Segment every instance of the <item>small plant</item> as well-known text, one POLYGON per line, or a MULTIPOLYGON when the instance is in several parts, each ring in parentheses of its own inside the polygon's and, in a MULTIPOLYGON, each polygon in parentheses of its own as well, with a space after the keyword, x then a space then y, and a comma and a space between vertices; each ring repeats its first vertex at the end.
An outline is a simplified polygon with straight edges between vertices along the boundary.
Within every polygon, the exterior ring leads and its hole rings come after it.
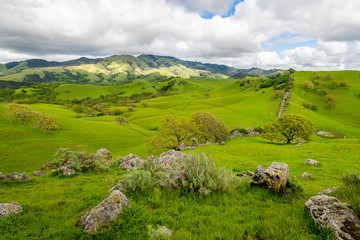
POLYGON ((317 107, 314 105, 310 103, 304 102, 303 105, 305 108, 310 109, 315 111, 316 109, 317 111, 317 107))
POLYGON ((281 90, 275 90, 272 96, 273 99, 279 98, 283 96, 284 94, 285 93, 281 90))
POLYGON ((306 81, 301 84, 301 85, 305 90, 309 91, 314 90, 314 84, 313 83, 309 81, 306 81))
POLYGON ((343 175, 342 178, 343 183, 348 186, 359 187, 360 187, 360 171, 355 171, 353 172, 349 172, 343 175))
POLYGON ((329 94, 325 96, 324 95, 324 100, 328 103, 325 105, 329 108, 331 108, 335 107, 337 101, 335 96, 329 94))
POLYGON ((328 94, 328 92, 324 89, 318 89, 317 92, 318 93, 324 96, 328 94))

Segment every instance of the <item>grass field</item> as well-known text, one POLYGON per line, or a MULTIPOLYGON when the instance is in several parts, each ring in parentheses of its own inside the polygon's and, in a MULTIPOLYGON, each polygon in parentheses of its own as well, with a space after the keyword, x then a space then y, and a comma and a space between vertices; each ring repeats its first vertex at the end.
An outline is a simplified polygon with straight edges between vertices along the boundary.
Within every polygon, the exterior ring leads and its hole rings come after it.
MULTIPOLYGON (((234 191, 227 193, 212 193, 207 198, 188 193, 160 191, 140 193, 136 192, 126 192, 133 208, 125 213, 102 235, 87 235, 75 226, 82 215, 109 195, 108 191, 126 172, 113 165, 107 173, 84 173, 72 177, 50 176, 34 177, 30 183, 0 183, 0 202, 19 202, 24 210, 21 215, 0 220, 0 239, 148 239, 148 225, 155 229, 159 225, 165 225, 175 231, 174 239, 333 239, 329 232, 316 228, 303 209, 305 202, 319 191, 335 186, 342 185, 341 178, 343 174, 360 168, 360 98, 355 95, 360 89, 358 72, 319 72, 322 82, 325 74, 331 74, 335 81, 348 81, 352 87, 348 89, 338 88, 325 90, 337 97, 337 105, 331 109, 326 108, 324 99, 315 90, 305 92, 300 83, 312 78, 313 72, 296 72, 293 93, 287 113, 301 114, 311 119, 318 129, 344 132, 346 139, 327 139, 312 135, 312 141, 301 146, 274 144, 260 137, 247 137, 227 140, 225 144, 204 146, 186 152, 204 153, 218 160, 219 164, 237 173, 248 170, 253 171, 259 165, 267 167, 274 161, 287 163, 290 168, 290 180, 296 179, 304 188, 303 197, 295 198, 273 193, 266 189, 251 187, 249 180, 244 180, 234 191), (304 100, 317 106, 317 111, 304 109, 302 105, 304 100), (319 166, 304 165, 306 158, 318 159, 319 166), (298 178, 304 171, 314 175, 313 179, 298 178)), ((154 135, 164 117, 173 114, 188 118, 196 111, 208 111, 220 117, 228 128, 262 126, 266 123, 275 120, 281 99, 272 99, 273 89, 269 88, 257 90, 241 88, 237 80, 225 79, 186 79, 186 84, 178 84, 169 92, 173 95, 147 99, 135 104, 134 111, 122 114, 131 122, 128 126, 121 126, 115 123, 116 116, 82 117, 78 119, 77 113, 61 105, 39 104, 28 105, 35 111, 56 117, 61 129, 53 134, 44 133, 17 122, 9 122, 4 119, 7 104, 0 104, 0 173, 25 172, 30 176, 32 171, 40 170, 42 165, 52 160, 58 148, 64 147, 91 152, 101 148, 109 148, 114 158, 134 153, 143 157, 153 154, 158 155, 165 151, 161 149, 151 153, 143 138, 154 135)), ((143 91, 153 91, 167 84, 166 82, 148 82, 139 80, 127 84, 110 86, 63 84, 57 90, 59 99, 79 99, 121 92, 127 96, 143 91)), ((360 189, 344 187, 332 195, 352 205, 356 213, 360 215, 360 189)), ((115 106, 125 111, 126 106, 115 106)))

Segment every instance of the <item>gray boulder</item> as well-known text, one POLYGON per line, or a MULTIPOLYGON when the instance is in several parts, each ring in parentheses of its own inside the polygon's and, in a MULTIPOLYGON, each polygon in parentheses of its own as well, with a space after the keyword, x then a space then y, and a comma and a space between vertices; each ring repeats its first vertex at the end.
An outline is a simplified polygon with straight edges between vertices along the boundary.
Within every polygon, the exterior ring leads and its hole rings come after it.
POLYGON ((52 169, 53 169, 53 163, 51 162, 46 163, 44 166, 43 164, 42 170, 47 170, 48 171, 52 169))
POLYGON ((124 192, 126 189, 124 185, 123 185, 121 181, 120 181, 110 189, 109 190, 110 194, 111 193, 116 190, 118 190, 124 192))
POLYGON ((103 226, 111 224, 115 220, 120 216, 123 211, 123 208, 131 208, 129 201, 124 194, 117 190, 114 190, 110 195, 110 196, 105 199, 84 215, 81 218, 77 226, 83 226, 85 231, 89 233, 95 233, 99 231, 103 226))
POLYGON ((66 176, 70 176, 74 174, 76 171, 75 169, 71 168, 70 169, 71 164, 65 164, 61 166, 57 169, 64 174, 66 176))
POLYGON ((274 190, 274 191, 279 192, 281 188, 285 188, 289 180, 289 169, 288 165, 284 163, 274 162, 266 169, 264 168, 260 165, 255 169, 255 173, 251 180, 251 185, 262 186, 267 187, 274 190))
POLYGON ((34 171, 33 174, 33 176, 42 176, 48 174, 46 172, 38 171, 34 171))
POLYGON ((95 154, 100 154, 104 155, 105 159, 104 159, 107 164, 112 162, 113 160, 112 156, 110 151, 104 148, 98 150, 97 151, 95 154))
POLYGON ((194 147, 198 147, 199 145, 198 139, 194 137, 192 140, 193 146, 194 147))
POLYGON ((161 226, 163 227, 159 227, 153 234, 151 238, 152 239, 159 238, 163 239, 167 239, 173 236, 174 234, 174 232, 165 226, 161 226))
POLYGON ((22 212, 22 208, 19 203, 15 202, 11 202, 13 203, 0 203, 0 219, 11 215, 17 215, 22 212))
POLYGON ((186 150, 187 147, 186 144, 182 143, 178 146, 178 149, 181 151, 186 150))
POLYGON ((305 172, 299 177, 305 178, 309 178, 307 179, 312 178, 313 178, 313 175, 306 172, 305 172))
POLYGON ((310 215, 316 224, 322 227, 326 227, 332 229, 337 239, 342 240, 360 240, 360 220, 349 204, 343 203, 335 197, 331 197, 326 195, 318 195, 309 199, 305 204, 305 209, 310 215))
POLYGON ((16 172, 13 173, 8 175, 2 175, 0 172, 0 180, 16 181, 20 181, 27 182, 31 180, 31 178, 27 176, 25 172, 24 172, 21 174, 20 174, 16 172))
POLYGON ((139 168, 143 168, 145 160, 140 157, 137 156, 137 155, 130 153, 130 154, 122 159, 122 163, 120 165, 119 163, 119 168, 122 168, 129 171, 138 169, 139 168))
POLYGON ((179 164, 181 162, 189 155, 180 151, 170 150, 170 151, 162 153, 159 158, 154 159, 153 162, 156 165, 161 165, 161 166, 164 170, 169 172, 170 171, 176 168, 179 164))
POLYGON ((309 158, 309 160, 308 158, 305 162, 305 164, 318 165, 318 161, 314 160, 309 158))
POLYGON ((317 195, 326 195, 331 193, 340 188, 339 186, 335 186, 335 187, 330 188, 319 192, 317 195))

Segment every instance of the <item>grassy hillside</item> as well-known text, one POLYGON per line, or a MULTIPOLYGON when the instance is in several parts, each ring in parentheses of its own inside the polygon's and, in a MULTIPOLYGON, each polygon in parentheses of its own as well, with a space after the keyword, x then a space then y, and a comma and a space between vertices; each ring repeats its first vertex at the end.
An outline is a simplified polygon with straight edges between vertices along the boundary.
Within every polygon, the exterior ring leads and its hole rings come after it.
MULTIPOLYGON (((14 183, 0 182, 0 202, 19 202, 25 211, 18 216, 0 220, 0 239, 149 239, 148 228, 165 225, 175 231, 174 239, 334 239, 330 232, 318 229, 304 212, 304 203, 319 191, 339 185, 344 188, 332 194, 342 201, 350 203, 356 212, 360 214, 359 188, 345 187, 341 180, 342 175, 360 168, 359 149, 360 128, 359 115, 360 98, 355 95, 360 89, 358 71, 340 72, 318 72, 319 76, 317 86, 336 97, 337 102, 334 108, 328 109, 323 97, 316 89, 305 91, 301 84, 305 81, 314 81, 312 72, 296 72, 292 97, 287 112, 305 115, 313 121, 318 129, 342 131, 347 135, 347 139, 328 139, 312 136, 312 141, 301 146, 274 144, 260 137, 249 137, 227 140, 224 145, 201 146, 186 153, 204 153, 218 160, 219 164, 236 173, 248 170, 253 171, 259 165, 267 167, 273 162, 283 162, 289 164, 291 181, 300 183, 305 188, 301 197, 273 193, 267 189, 251 187, 249 180, 243 180, 237 188, 228 193, 213 193, 206 197, 175 191, 157 190, 153 192, 126 192, 133 209, 124 213, 103 235, 89 236, 75 226, 82 215, 109 195, 108 190, 128 172, 113 166, 105 173, 82 173, 73 177, 51 176, 34 177, 30 183, 14 183), (347 89, 339 86, 334 89, 330 81, 349 82, 351 87, 347 89), (308 157, 320 161, 318 166, 303 164, 308 157), (315 111, 303 107, 303 100, 317 106, 315 111), (298 178, 304 171, 314 175, 313 179, 298 178), (329 74, 334 78, 329 81, 324 78, 329 74)), ((210 112, 221 118, 229 129, 261 126, 276 119, 281 99, 273 97, 274 87, 259 88, 261 81, 256 78, 246 78, 246 84, 243 80, 190 78, 155 81, 136 80, 110 86, 87 84, 67 84, 51 85, 46 91, 54 87, 51 101, 64 105, 40 103, 28 104, 34 111, 43 112, 56 118, 61 129, 53 134, 44 133, 18 122, 10 122, 4 119, 7 103, 0 103, 0 173, 25 172, 30 176, 32 171, 39 170, 43 164, 51 161, 58 148, 67 147, 78 151, 83 150, 89 153, 101 148, 109 148, 114 158, 134 153, 142 157, 161 154, 165 149, 153 151, 145 143, 144 138, 156 135, 163 119, 172 114, 189 118, 194 112, 203 111, 210 112), (119 126, 115 121, 116 116, 109 115, 89 117, 83 112, 76 112, 75 105, 88 104, 89 100, 98 105, 105 104, 109 110, 119 109, 131 124, 119 126), (141 97, 146 92, 153 94, 141 97), (132 111, 127 110, 132 104, 132 111)), ((39 93, 39 89, 33 87, 16 89, 15 94, 29 98, 39 93)), ((136 67, 143 68, 143 62, 138 62, 136 67)))

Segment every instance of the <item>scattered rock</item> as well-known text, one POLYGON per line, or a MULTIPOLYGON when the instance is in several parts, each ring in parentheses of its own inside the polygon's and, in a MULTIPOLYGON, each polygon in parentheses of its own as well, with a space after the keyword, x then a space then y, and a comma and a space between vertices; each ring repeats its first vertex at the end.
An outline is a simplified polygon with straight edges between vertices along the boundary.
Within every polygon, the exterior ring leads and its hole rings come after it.
POLYGON ((84 215, 81 218, 77 226, 83 226, 85 231, 90 233, 94 233, 100 230, 104 225, 108 225, 118 218, 123 211, 123 207, 131 208, 129 201, 124 194, 119 191, 120 190, 116 190, 111 193, 109 197, 105 199, 84 215))
POLYGON ((255 173, 251 180, 251 184, 254 185, 262 186, 270 188, 278 192, 283 188, 285 187, 289 180, 289 169, 288 165, 284 163, 274 162, 266 169, 264 168, 260 165, 255 169, 255 173))
POLYGON ((46 172, 38 171, 34 171, 33 174, 33 176, 42 176, 48 174, 46 172))
POLYGON ((20 174, 16 172, 13 173, 8 175, 2 175, 2 173, 0 173, 0 180, 18 181, 21 181, 26 182, 31 180, 31 178, 27 176, 25 172, 21 174, 20 174))
POLYGON ((154 159, 153 162, 153 163, 157 165, 161 165, 164 170, 169 172, 170 171, 174 169, 175 167, 179 165, 179 163, 183 161, 183 160, 189 155, 180 151, 170 150, 170 151, 162 153, 159 158, 154 159))
POLYGON ((198 147, 199 146, 199 142, 198 142, 197 138, 193 137, 195 138, 192 139, 193 147, 198 147))
POLYGON ((335 187, 330 188, 319 192, 317 195, 326 195, 331 193, 340 188, 339 186, 335 186, 335 187))
POLYGON ((255 176, 253 175, 255 174, 250 171, 245 171, 247 172, 239 173, 235 174, 235 176, 243 178, 245 178, 255 176))
POLYGON ((70 169, 71 164, 65 164, 61 166, 57 169, 63 174, 67 176, 69 176, 73 175, 76 171, 75 169, 71 168, 70 169))
POLYGON ((318 161, 314 160, 309 158, 309 160, 308 158, 305 162, 305 164, 318 165, 318 161))
POLYGON ((181 151, 186 150, 187 147, 186 144, 182 143, 178 146, 178 149, 181 151))
POLYGON ((246 136, 246 135, 238 130, 236 130, 232 132, 228 137, 230 139, 234 138, 238 138, 246 136))
POLYGON ((174 234, 174 232, 165 226, 161 226, 163 227, 159 227, 153 234, 151 238, 152 239, 159 238, 163 239, 167 239, 173 236, 174 234))
POLYGON ((247 136, 252 137, 258 136, 262 134, 261 133, 253 129, 249 128, 247 128, 248 133, 247 136))
POLYGON ((44 166, 43 164, 42 170, 44 170, 48 171, 52 169, 53 167, 53 163, 51 162, 46 163, 44 166))
POLYGON ((116 190, 119 190, 123 192, 127 189, 125 187, 121 182, 121 181, 119 182, 114 186, 110 189, 109 190, 110 194, 111 193, 116 190))
POLYGON ((22 208, 19 203, 15 202, 11 202, 13 203, 1 203, 0 206, 0 219, 11 215, 17 215, 22 212, 22 208))
POLYGON ((331 197, 326 195, 318 195, 309 199, 305 204, 305 209, 310 215, 316 224, 325 227, 329 228, 333 230, 337 239, 346 240, 360 240, 360 220, 349 204, 343 203, 335 197, 331 197))
POLYGON ((142 158, 137 156, 137 155, 130 153, 130 154, 122 159, 122 162, 119 166, 119 168, 121 168, 125 169, 129 171, 131 170, 135 170, 139 168, 142 168, 144 163, 147 160, 142 159, 142 158))
POLYGON ((97 150, 95 154, 101 154, 105 156, 105 163, 109 163, 113 161, 113 159, 110 151, 104 148, 97 150))
POLYGON ((313 178, 313 175, 306 172, 304 172, 300 177, 306 178, 310 179, 308 178, 313 178))

